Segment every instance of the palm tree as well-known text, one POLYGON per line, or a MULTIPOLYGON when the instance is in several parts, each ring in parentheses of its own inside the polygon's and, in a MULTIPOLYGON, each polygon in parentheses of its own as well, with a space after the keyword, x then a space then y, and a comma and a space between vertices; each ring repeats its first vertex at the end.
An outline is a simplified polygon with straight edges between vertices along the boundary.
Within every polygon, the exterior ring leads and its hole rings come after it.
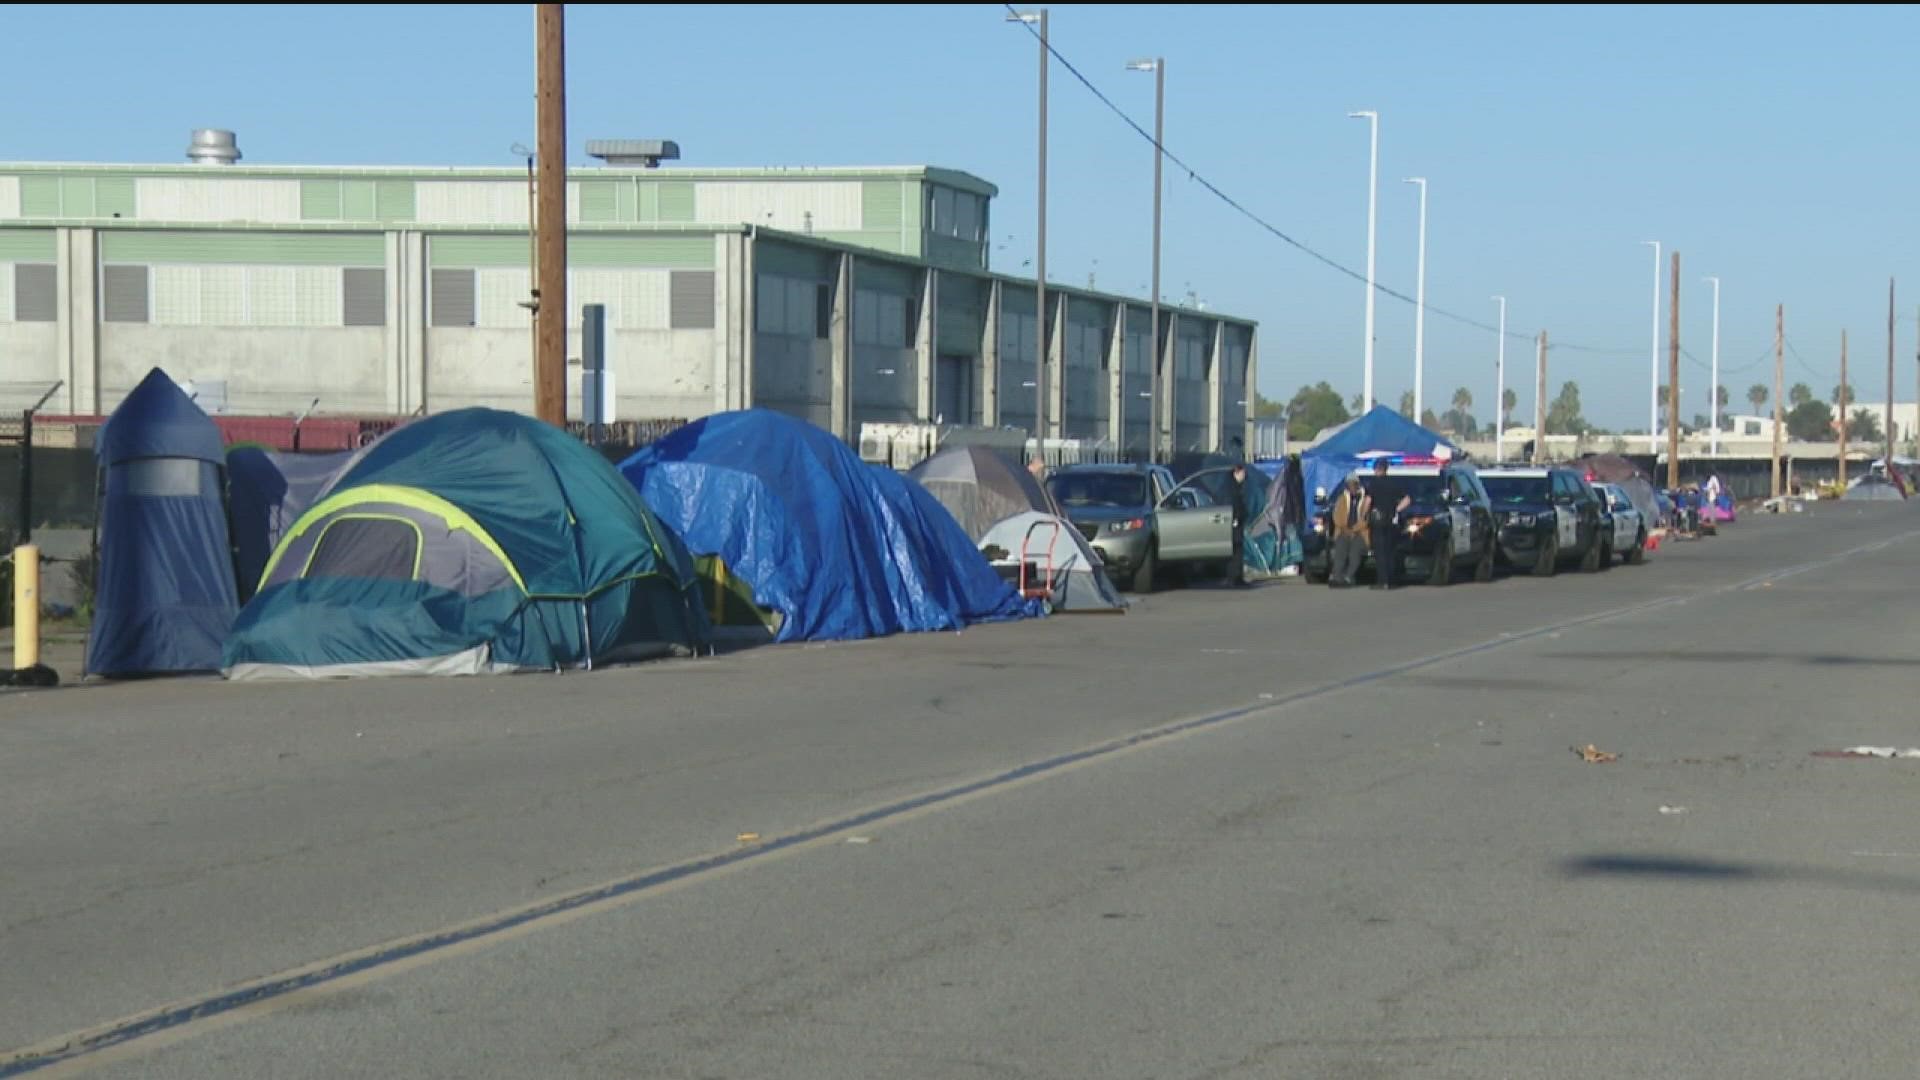
POLYGON ((1844 383, 1836 385, 1833 391, 1832 399, 1842 411, 1852 404, 1854 397, 1851 387, 1844 383))
POLYGON ((1414 395, 1412 390, 1403 391, 1400 399, 1399 412, 1409 419, 1413 419, 1414 403, 1414 395))
POLYGON ((1503 391, 1501 406, 1503 419, 1510 424, 1512 414, 1517 405, 1517 393, 1513 388, 1508 388, 1503 391))
POLYGON ((1746 398, 1757 414, 1763 408, 1770 396, 1769 388, 1762 384, 1754 384, 1747 390, 1746 398))
POLYGON ((1473 406, 1473 395, 1466 387, 1457 388, 1452 397, 1451 404, 1454 409, 1464 413, 1473 406))
POLYGON ((1793 385, 1788 394, 1789 403, 1796 408, 1812 401, 1814 396, 1810 388, 1804 382, 1793 385))

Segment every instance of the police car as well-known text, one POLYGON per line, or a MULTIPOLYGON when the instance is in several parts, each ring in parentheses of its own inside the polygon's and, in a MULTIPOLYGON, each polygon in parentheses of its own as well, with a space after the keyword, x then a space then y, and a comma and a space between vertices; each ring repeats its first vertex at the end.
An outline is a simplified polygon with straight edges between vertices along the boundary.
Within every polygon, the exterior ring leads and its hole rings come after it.
POLYGON ((1581 570, 1592 573, 1610 566, 1614 549, 1613 535, 1603 512, 1604 503, 1579 470, 1569 468, 1543 467, 1503 467, 1485 471, 1480 476, 1499 524, 1499 553, 1503 563, 1530 568, 1535 576, 1553 576, 1563 562, 1578 560, 1581 570))
POLYGON ((1632 565, 1644 564, 1648 532, 1642 514, 1634 505, 1625 490, 1616 485, 1607 483, 1594 483, 1593 488, 1603 499, 1606 509, 1606 520, 1611 531, 1611 553, 1619 555, 1623 562, 1632 565))
MULTIPOLYGON (((1450 584, 1456 572, 1470 570, 1475 581, 1492 581, 1497 542, 1494 512, 1474 467, 1467 464, 1432 457, 1388 456, 1388 475, 1411 500, 1398 517, 1395 553, 1402 566, 1417 568, 1426 584, 1441 586, 1450 584)), ((1324 582, 1331 567, 1331 544, 1327 544, 1307 556, 1307 573, 1310 581, 1324 582)), ((1375 480, 1372 459, 1361 466, 1362 486, 1372 492, 1375 480)), ((1331 500, 1316 519, 1314 530, 1324 537, 1331 532, 1325 516, 1331 513, 1331 500)), ((1374 556, 1370 551, 1363 566, 1372 566, 1374 556)), ((1396 581, 1403 577, 1396 567, 1396 581)))

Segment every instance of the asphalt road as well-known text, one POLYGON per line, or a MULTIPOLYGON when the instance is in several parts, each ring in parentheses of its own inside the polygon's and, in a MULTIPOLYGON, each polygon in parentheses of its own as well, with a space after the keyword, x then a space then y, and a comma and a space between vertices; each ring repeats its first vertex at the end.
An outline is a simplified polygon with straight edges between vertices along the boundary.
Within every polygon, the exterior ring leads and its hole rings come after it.
POLYGON ((1742 521, 1712 540, 1666 546, 1645 567, 1384 594, 1287 586, 1164 593, 1125 617, 1090 616, 839 646, 787 648, 584 675, 315 685, 161 682, 0 697, 0 1044, 0 1074, 168 1077, 1531 1077, 1910 1076, 1920 1043, 1913 986, 1920 907, 1920 762, 1815 757, 1854 744, 1920 745, 1912 710, 1920 512, 1879 503, 1742 521), (1591 743, 1621 759, 1588 765, 1570 748, 1591 743))

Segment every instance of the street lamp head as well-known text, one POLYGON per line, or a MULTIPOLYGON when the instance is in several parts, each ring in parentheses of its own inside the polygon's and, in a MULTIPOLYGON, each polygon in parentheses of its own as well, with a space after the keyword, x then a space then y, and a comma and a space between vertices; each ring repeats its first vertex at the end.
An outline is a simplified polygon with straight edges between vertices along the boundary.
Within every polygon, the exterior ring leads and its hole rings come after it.
POLYGON ((1427 183, 1427 179, 1423 177, 1410 177, 1403 180, 1404 183, 1420 185, 1424 187, 1427 183))
POLYGON ((1657 240, 1644 240, 1640 242, 1643 246, 1651 246, 1657 249, 1661 246, 1661 242, 1657 240))
POLYGON ((1016 22, 1028 24, 1037 24, 1040 20, 1040 14, 1027 12, 1011 12, 1005 16, 1004 22, 1016 22))
POLYGON ((1374 110, 1359 110, 1349 112, 1348 116, 1351 118, 1358 118, 1377 119, 1378 113, 1374 110))
POLYGON ((1141 59, 1127 62, 1125 69, 1130 71, 1151 72, 1158 70, 1159 61, 1152 59, 1141 59))

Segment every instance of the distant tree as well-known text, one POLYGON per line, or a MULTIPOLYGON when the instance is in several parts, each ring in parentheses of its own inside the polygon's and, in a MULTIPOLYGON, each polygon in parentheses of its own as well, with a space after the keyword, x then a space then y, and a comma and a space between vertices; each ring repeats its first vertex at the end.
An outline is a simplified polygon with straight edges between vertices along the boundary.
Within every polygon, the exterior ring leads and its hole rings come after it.
POLYGON ((1286 403, 1272 399, 1266 398, 1256 391, 1255 400, 1254 417, 1258 419, 1278 419, 1284 416, 1286 408, 1286 403))
POLYGON ((1746 394, 1747 400, 1757 414, 1764 407, 1769 399, 1770 395, 1769 389, 1764 384, 1755 384, 1750 386, 1746 394))
POLYGON ((1865 408, 1853 410, 1847 431, 1850 442, 1875 443, 1884 441, 1884 432, 1881 427, 1877 414, 1865 408))
POLYGON ((1796 440, 1811 442, 1826 442, 1835 440, 1834 417, 1832 410, 1825 402, 1810 400, 1794 407, 1786 416, 1786 425, 1789 436, 1796 440))
POLYGON ((1665 410, 1668 406, 1671 398, 1670 386, 1663 384, 1657 387, 1657 400, 1658 406, 1661 410, 1665 410))
POLYGON ((1402 416, 1412 420, 1414 414, 1414 393, 1409 390, 1402 393, 1398 410, 1402 416))
POLYGON ((1423 410, 1420 422, 1422 426, 1430 430, 1438 430, 1443 426, 1439 417, 1434 414, 1432 410, 1429 408, 1423 410))
POLYGON ((1812 401, 1814 396, 1810 388, 1804 382, 1793 385, 1788 394, 1788 400, 1790 407, 1798 407, 1812 401))
POLYGON ((1288 406, 1288 438, 1296 440, 1309 440, 1322 430, 1346 422, 1352 416, 1343 405, 1339 394, 1325 380, 1313 386, 1303 386, 1296 392, 1288 406))
POLYGON ((1358 415, 1364 412, 1366 408, 1363 394, 1357 394, 1349 401, 1348 408, 1351 415, 1358 415))
POLYGON ((1831 399, 1837 407, 1843 410, 1854 403, 1854 396, 1852 388, 1848 385, 1843 383, 1835 386, 1831 395, 1831 399))
POLYGON ((1461 387, 1456 389, 1452 396, 1451 405, 1453 409, 1465 412, 1471 409, 1473 404, 1473 395, 1467 388, 1461 387))
POLYGON ((1717 405, 1721 410, 1725 409, 1729 402, 1730 398, 1729 392, 1726 386, 1722 385, 1716 388, 1716 393, 1717 405))
POLYGON ((1563 386, 1547 411, 1546 424, 1546 434, 1583 435, 1590 428, 1581 413, 1580 391, 1576 382, 1568 381, 1563 386))
POLYGON ((1501 404, 1502 414, 1505 421, 1510 423, 1513 411, 1517 406, 1518 397, 1515 390, 1508 388, 1503 391, 1501 404))
POLYGON ((1709 417, 1704 414, 1695 414, 1692 421, 1691 430, 1695 431, 1704 430, 1711 426, 1711 421, 1709 417))

